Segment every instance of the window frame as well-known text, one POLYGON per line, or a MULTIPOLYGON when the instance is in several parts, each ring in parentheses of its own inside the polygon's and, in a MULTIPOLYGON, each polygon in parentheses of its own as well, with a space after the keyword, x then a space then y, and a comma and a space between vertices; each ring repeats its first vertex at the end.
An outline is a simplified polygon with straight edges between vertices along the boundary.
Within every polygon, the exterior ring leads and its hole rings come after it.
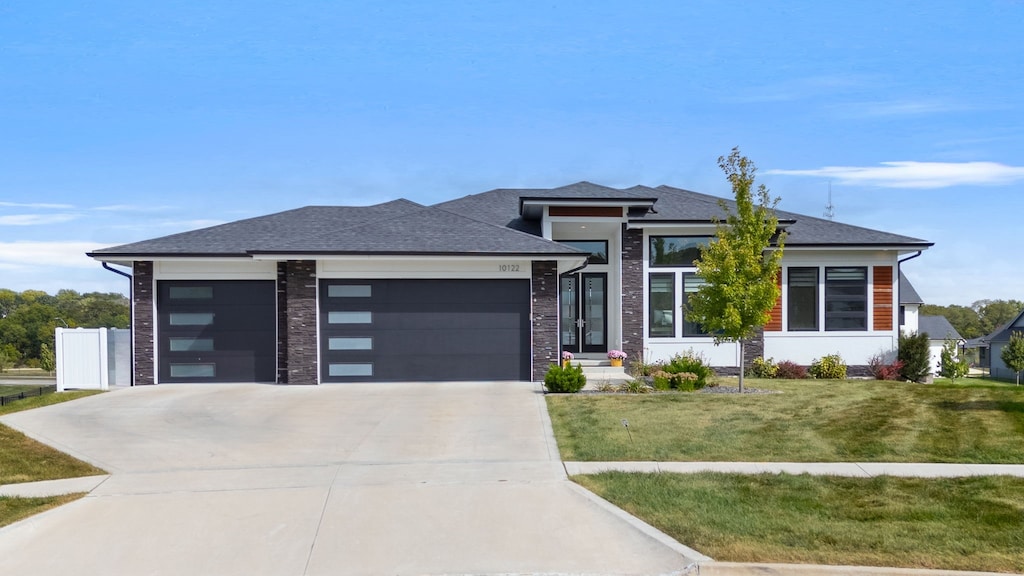
MULTIPOLYGON (((682 332, 681 337, 693 337, 712 336, 703 326, 686 318, 686 312, 683 312, 682 332)), ((697 292, 695 291, 687 291, 687 278, 695 278, 699 279, 698 288, 707 282, 695 272, 682 272, 682 280, 681 285, 682 287, 680 311, 685 311, 688 304, 688 294, 697 292)))
MULTIPOLYGON (((648 277, 648 338, 672 338, 676 337, 676 316, 675 312, 676 304, 676 298, 677 272, 649 272, 648 277), (653 290, 654 284, 654 279, 656 276, 665 277, 670 281, 670 293, 671 307, 669 310, 671 314, 671 332, 667 334, 662 333, 658 334, 654 334, 655 324, 654 319, 656 310, 654 306, 653 290)), ((656 311, 665 311, 660 308, 656 311)))
MULTIPOLYGON (((821 268, 817 266, 791 266, 787 268, 787 303, 786 307, 787 321, 786 329, 790 332, 819 332, 821 327, 820 302, 821 268), (794 327, 794 294, 793 271, 814 271, 813 298, 813 327, 794 327)), ((801 288, 806 288, 809 286, 798 286, 801 288)))
POLYGON ((867 266, 829 266, 824 268, 823 285, 823 327, 825 332, 865 332, 870 330, 870 323, 869 274, 867 266), (863 280, 857 280, 855 285, 853 280, 829 280, 829 272, 842 270, 851 271, 855 270, 863 272, 863 280), (836 311, 830 310, 830 303, 852 303, 863 302, 863 310, 842 310, 836 311), (862 327, 835 326, 836 321, 847 320, 849 319, 862 319, 862 327), (843 288, 862 288, 862 294, 842 294, 835 291, 843 288))
POLYGON ((610 260, 609 245, 609 240, 591 239, 563 239, 556 242, 581 250, 588 250, 587 247, 580 246, 577 244, 592 243, 596 243, 603 244, 604 248, 604 255, 603 259, 594 259, 597 253, 590 251, 586 262, 591 265, 596 265, 609 264, 610 260))

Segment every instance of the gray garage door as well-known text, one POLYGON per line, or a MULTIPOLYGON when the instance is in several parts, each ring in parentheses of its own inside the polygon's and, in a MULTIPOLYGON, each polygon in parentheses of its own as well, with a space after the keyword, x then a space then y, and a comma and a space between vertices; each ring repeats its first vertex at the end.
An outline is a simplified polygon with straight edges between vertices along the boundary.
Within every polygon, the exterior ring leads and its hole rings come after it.
POLYGON ((274 382, 276 378, 276 290, 274 281, 159 281, 157 286, 159 382, 274 382))
POLYGON ((320 284, 321 376, 324 382, 517 380, 530 380, 530 286, 527 280, 322 280, 320 284))

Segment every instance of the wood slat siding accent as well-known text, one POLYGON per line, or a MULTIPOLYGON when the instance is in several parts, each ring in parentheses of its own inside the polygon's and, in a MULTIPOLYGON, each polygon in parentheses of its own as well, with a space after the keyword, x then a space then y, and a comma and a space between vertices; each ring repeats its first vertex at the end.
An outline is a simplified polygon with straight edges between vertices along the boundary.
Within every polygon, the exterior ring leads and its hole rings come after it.
POLYGON ((768 322, 764 327, 764 331, 775 332, 779 332, 783 330, 782 313, 782 292, 781 290, 782 282, 781 269, 777 275, 776 283, 779 288, 779 295, 775 304, 769 313, 770 314, 770 318, 768 322))
POLYGON ((592 206, 588 207, 584 206, 577 207, 573 206, 551 206, 549 209, 549 216, 574 217, 622 217, 624 210, 620 207, 598 207, 592 206))
POLYGON ((893 266, 875 266, 873 273, 873 300, 874 304, 873 329, 877 331, 893 330, 893 266))

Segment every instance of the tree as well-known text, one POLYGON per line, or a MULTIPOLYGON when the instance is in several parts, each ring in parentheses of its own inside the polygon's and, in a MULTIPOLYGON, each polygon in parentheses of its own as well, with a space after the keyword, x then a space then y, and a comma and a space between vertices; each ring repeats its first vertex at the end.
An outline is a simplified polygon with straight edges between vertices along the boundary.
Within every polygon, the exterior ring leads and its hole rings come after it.
POLYGON ((1015 330, 1011 335, 1009 342, 1003 348, 1000 356, 1003 362, 1016 373, 1016 385, 1020 386, 1020 375, 1024 368, 1024 333, 1015 330))
POLYGON ((700 324, 715 337, 715 342, 738 342, 740 351, 739 390, 743 393, 744 379, 744 340, 753 337, 757 328, 762 327, 770 318, 769 312, 781 294, 777 282, 785 235, 778 232, 778 220, 774 210, 780 199, 770 197, 767 187, 762 184, 753 191, 756 167, 752 161, 741 155, 738 148, 733 148, 729 156, 719 158, 717 162, 731 184, 735 199, 735 212, 723 201, 719 203, 726 217, 716 222, 716 235, 707 246, 701 247, 699 259, 695 263, 698 275, 706 282, 688 300, 687 319, 700 324))
POLYGON ((45 343, 41 345, 40 356, 40 368, 41 368, 48 373, 52 373, 55 368, 55 357, 54 352, 48 344, 45 343))
POLYGON ((903 363, 900 374, 903 379, 913 382, 923 382, 930 372, 930 361, 929 338, 928 333, 917 333, 908 335, 900 334, 899 339, 898 360, 903 363))
POLYGON ((944 344, 940 356, 940 361, 937 367, 939 371, 940 376, 949 378, 955 382, 956 379, 966 376, 969 370, 969 366, 967 360, 960 354, 957 343, 958 342, 948 337, 944 340, 944 344))

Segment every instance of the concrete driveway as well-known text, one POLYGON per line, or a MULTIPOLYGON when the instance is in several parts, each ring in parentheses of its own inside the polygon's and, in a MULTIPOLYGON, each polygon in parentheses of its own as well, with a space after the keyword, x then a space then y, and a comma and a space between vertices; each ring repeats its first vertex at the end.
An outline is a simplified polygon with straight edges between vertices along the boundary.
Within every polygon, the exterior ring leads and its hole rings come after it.
POLYGON ((128 389, 4 417, 0 421, 113 474, 84 499, 0 530, 0 551, 5 573, 24 575, 93 574, 217 575, 460 574, 668 574, 681 572, 699 556, 592 496, 566 479, 551 433, 542 396, 534 383, 473 383, 380 384, 297 387, 256 385, 166 385, 128 389))

